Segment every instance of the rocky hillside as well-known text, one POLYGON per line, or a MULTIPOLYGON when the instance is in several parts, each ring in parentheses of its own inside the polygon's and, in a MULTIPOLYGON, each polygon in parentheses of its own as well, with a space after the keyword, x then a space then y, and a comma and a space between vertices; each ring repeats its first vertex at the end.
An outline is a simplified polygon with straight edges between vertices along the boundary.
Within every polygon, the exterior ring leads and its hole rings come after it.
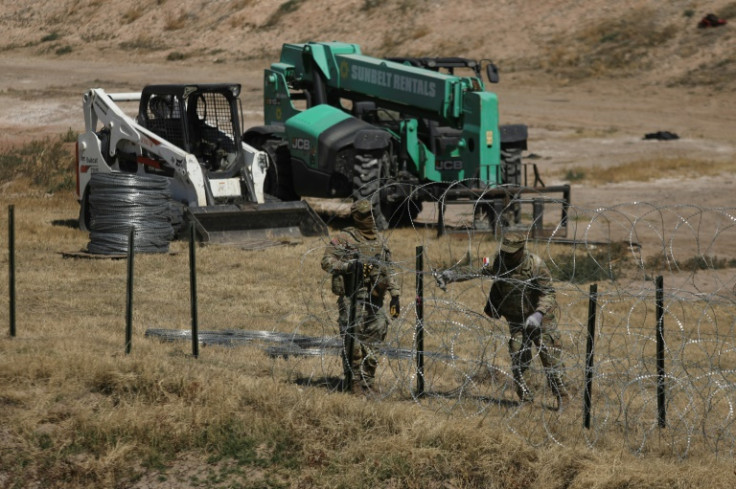
POLYGON ((134 0, 122 3, 99 0, 17 0, 0 2, 0 52, 13 55, 87 59, 119 57, 159 63, 226 62, 247 59, 274 59, 282 43, 315 40, 335 40, 360 43, 365 53, 373 55, 422 55, 483 57, 493 59, 505 73, 513 72, 531 79, 554 77, 559 84, 595 77, 639 77, 644 84, 696 86, 719 90, 736 88, 736 3, 732 0, 697 1, 693 0, 630 0, 619 2, 604 0, 548 0, 542 3, 519 0, 342 0, 134 0), (710 12, 731 21, 723 27, 700 29, 697 21, 710 12))

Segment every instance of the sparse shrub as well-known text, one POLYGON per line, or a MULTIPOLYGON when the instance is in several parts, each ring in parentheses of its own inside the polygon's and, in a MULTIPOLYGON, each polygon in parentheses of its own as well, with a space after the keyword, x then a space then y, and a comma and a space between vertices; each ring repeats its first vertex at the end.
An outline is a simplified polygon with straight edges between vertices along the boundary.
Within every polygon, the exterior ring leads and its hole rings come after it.
POLYGON ((167 61, 177 61, 186 59, 190 56, 189 55, 181 52, 176 51, 172 51, 166 57, 167 61))
POLYGON ((683 14, 685 18, 691 18, 693 17, 695 12, 694 11, 693 9, 686 9, 683 14))
POLYGON ((582 169, 578 168, 573 168, 566 171, 564 179, 568 181, 579 181, 585 179, 585 173, 582 169))
POLYGON ((279 7, 268 19, 265 23, 263 27, 271 27, 276 25, 280 20, 283 16, 289 13, 294 12, 299 9, 304 0, 287 0, 286 2, 282 3, 279 7))
POLYGON ((57 32, 53 32, 51 33, 46 35, 41 38, 41 42, 49 42, 57 40, 61 37, 60 36, 57 32))
POLYGON ((648 257, 645 261, 645 267, 649 272, 668 271, 682 271, 693 272, 701 270, 712 270, 730 268, 736 268, 736 259, 732 258, 728 259, 714 256, 698 255, 694 256, 682 261, 678 261, 672 258, 667 259, 663 254, 648 257))
POLYGON ((141 10, 140 6, 130 7, 123 15, 122 18, 124 22, 128 24, 132 23, 142 16, 143 14, 142 10, 141 10))
POLYGON ((74 185, 74 156, 68 147, 73 133, 71 129, 66 133, 61 135, 54 139, 48 138, 32 141, 18 148, 11 148, 0 152, 0 182, 4 183, 22 177, 26 177, 35 185, 41 187, 47 192, 51 193, 62 190, 71 190, 74 185))
POLYGON ((185 12, 178 16, 168 15, 164 25, 164 30, 168 31, 177 30, 184 28, 190 16, 185 12))
POLYGON ((386 2, 386 0, 364 0, 364 1, 360 8, 361 11, 368 11, 383 6, 386 2))
POLYGON ((573 283, 585 283, 606 280, 615 280, 620 273, 623 266, 629 259, 629 249, 626 243, 613 242, 605 246, 594 249, 588 249, 586 253, 575 252, 557 256, 552 259, 549 264, 551 273, 556 280, 565 281, 573 283))
POLYGON ((72 47, 68 45, 67 45, 60 47, 55 50, 55 54, 60 56, 63 55, 68 54, 72 52, 72 47))
POLYGON ((625 16, 607 19, 582 29, 575 35, 564 34, 564 39, 549 43, 550 48, 541 60, 542 68, 557 72, 563 71, 566 76, 573 78, 582 78, 600 75, 627 75, 649 67, 652 61, 649 57, 651 50, 673 39, 679 28, 673 24, 663 25, 657 22, 658 17, 652 10, 644 8, 633 10, 625 16))
POLYGON ((75 131, 70 127, 67 132, 61 135, 60 138, 62 142, 67 143, 76 143, 79 133, 75 131))
POLYGON ((131 41, 120 42, 119 46, 123 49, 128 50, 156 51, 166 49, 165 44, 160 41, 153 39, 153 38, 142 35, 131 41))

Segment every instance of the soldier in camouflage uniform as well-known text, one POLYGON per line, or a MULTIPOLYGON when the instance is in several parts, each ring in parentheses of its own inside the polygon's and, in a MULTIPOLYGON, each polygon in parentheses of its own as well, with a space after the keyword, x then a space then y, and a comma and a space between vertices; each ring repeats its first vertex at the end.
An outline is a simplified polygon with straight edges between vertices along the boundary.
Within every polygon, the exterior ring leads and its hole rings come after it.
POLYGON ((536 346, 546 374, 548 384, 560 403, 568 395, 560 376, 563 365, 561 361, 557 325, 559 310, 550 272, 544 261, 538 256, 525 249, 526 236, 519 233, 509 233, 503 238, 500 250, 490 266, 485 265, 479 270, 446 270, 434 277, 443 291, 447 283, 467 280, 489 275, 494 279, 484 311, 490 317, 507 319, 510 331, 509 348, 512 364, 512 372, 516 385, 517 394, 523 403, 533 401, 533 394, 524 379, 524 374, 532 361, 532 345, 536 346))
POLYGON ((352 204, 351 213, 355 226, 347 228, 332 238, 322 258, 321 265, 324 270, 332 275, 332 292, 337 295, 338 323, 344 345, 343 364, 345 378, 352 380, 350 385, 345 385, 354 393, 368 393, 375 391, 374 382, 378 362, 377 347, 385 338, 390 321, 383 306, 386 293, 390 294, 390 316, 396 319, 400 312, 399 296, 400 291, 395 279, 390 250, 378 236, 370 202, 365 199, 352 204), (354 319, 350 325, 351 299, 349 285, 354 284, 354 319), (353 327, 353 335, 347 335, 349 325, 353 327), (358 271, 355 267, 356 261, 362 265, 358 271), (355 272, 358 277, 352 277, 351 272, 355 272))

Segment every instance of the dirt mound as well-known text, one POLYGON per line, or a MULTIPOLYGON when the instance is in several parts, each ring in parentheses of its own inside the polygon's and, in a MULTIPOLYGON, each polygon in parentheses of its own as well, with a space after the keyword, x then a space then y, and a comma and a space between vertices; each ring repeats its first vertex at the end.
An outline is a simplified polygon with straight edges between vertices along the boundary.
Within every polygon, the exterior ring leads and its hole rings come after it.
MULTIPOLYGON (((141 0, 134 2, 116 2, 64 0, 22 0, 0 3, 0 21, 4 27, 0 52, 50 57, 129 58, 158 63, 173 63, 188 59, 219 63, 245 59, 274 59, 284 42, 337 40, 360 43, 366 53, 373 55, 424 55, 485 57, 494 59, 504 72, 519 71, 548 74, 566 80, 599 77, 638 76, 649 83, 664 84, 707 85, 723 89, 736 85, 736 39, 732 23, 716 29, 697 29, 698 20, 707 13, 693 7, 693 2, 659 2, 655 0, 628 2, 552 0, 532 3, 519 0, 504 0, 490 4, 480 0, 456 0, 451 4, 438 0, 347 0, 339 3, 326 0, 253 0, 203 1, 141 0)), ((736 17, 736 1, 711 1, 707 9, 726 19, 736 17)))

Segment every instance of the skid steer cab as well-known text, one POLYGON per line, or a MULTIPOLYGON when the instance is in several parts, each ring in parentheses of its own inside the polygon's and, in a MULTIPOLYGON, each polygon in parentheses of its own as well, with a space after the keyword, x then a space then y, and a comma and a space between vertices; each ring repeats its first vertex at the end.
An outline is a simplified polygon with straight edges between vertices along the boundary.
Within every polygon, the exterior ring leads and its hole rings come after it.
POLYGON ((118 203, 106 189, 108 198, 100 199, 102 191, 95 192, 92 175, 96 173, 127 173, 142 178, 163 178, 167 180, 173 212, 172 222, 182 226, 192 222, 201 241, 232 242, 263 238, 278 238, 288 235, 323 235, 327 233, 326 225, 305 202, 280 203, 264 194, 264 182, 270 162, 267 154, 241 142, 242 112, 239 99, 241 85, 232 83, 216 84, 178 84, 145 86, 141 93, 109 93, 99 88, 87 90, 83 98, 85 131, 79 136, 77 146, 77 198, 80 203, 80 229, 93 231, 96 207, 125 205, 136 194, 123 195, 118 203), (129 116, 122 108, 125 103, 138 105, 137 115, 129 116))

